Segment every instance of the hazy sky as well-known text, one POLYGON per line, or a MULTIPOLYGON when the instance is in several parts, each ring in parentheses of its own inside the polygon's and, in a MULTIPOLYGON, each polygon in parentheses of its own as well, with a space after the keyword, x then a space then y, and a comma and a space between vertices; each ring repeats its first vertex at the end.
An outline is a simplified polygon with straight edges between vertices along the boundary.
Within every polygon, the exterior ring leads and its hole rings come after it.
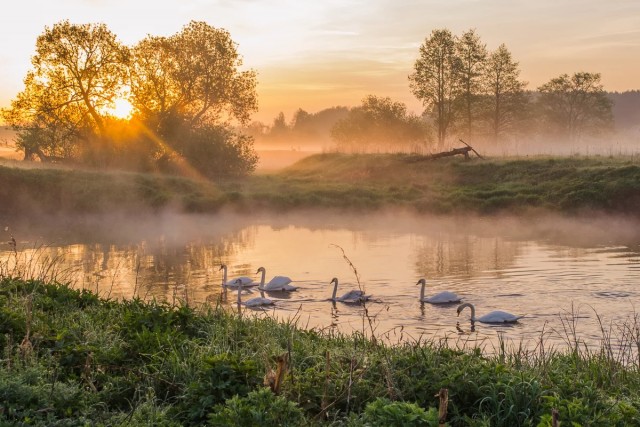
POLYGON ((37 36, 48 26, 65 19, 75 23, 103 22, 126 44, 134 44, 148 34, 169 35, 176 33, 191 20, 203 20, 215 27, 227 29, 238 46, 246 67, 255 69, 259 75, 259 111, 253 118, 269 123, 280 110, 290 119, 295 109, 302 108, 311 113, 335 105, 355 106, 368 94, 386 96, 407 103, 411 110, 418 112, 421 104, 410 94, 407 77, 417 56, 419 46, 433 29, 448 28, 457 35, 473 27, 491 51, 503 42, 520 63, 523 78, 532 89, 561 74, 579 71, 600 72, 606 89, 613 91, 640 89, 640 0, 345 0, 18 0, 4 1, 0 9, 0 107, 5 107, 22 88, 22 80, 29 68, 37 36))

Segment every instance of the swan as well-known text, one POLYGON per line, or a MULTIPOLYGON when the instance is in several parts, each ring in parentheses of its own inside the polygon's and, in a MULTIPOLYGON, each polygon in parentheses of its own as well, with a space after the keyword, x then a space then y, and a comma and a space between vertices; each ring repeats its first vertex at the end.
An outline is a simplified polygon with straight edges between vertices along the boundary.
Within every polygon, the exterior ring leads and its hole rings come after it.
POLYGON ((473 304, 469 303, 465 303, 458 306, 457 311, 458 317, 462 310, 468 306, 471 310, 471 321, 473 322, 478 321, 484 323, 514 323, 525 316, 518 316, 502 311, 493 311, 485 315, 478 318, 475 317, 475 308, 473 304))
POLYGON ((332 293, 331 301, 337 302, 336 301, 348 303, 360 303, 366 301, 370 298, 370 295, 365 295, 363 291, 359 290, 351 290, 348 292, 337 298, 336 296, 338 285, 338 279, 334 277, 329 284, 334 284, 333 295, 332 293))
POLYGON ((284 276, 276 276, 272 278, 269 282, 265 284, 266 271, 264 267, 259 267, 256 273, 262 272, 259 288, 260 290, 271 291, 294 291, 298 288, 288 284, 293 281, 288 277, 284 276))
POLYGON ((269 299, 264 297, 264 294, 262 290, 260 292, 261 296, 259 297, 252 298, 244 302, 241 301, 241 295, 243 287, 244 286, 240 277, 234 281, 235 288, 236 286, 238 290, 237 305, 243 305, 246 307, 256 307, 269 305, 273 305, 275 303, 269 299))
POLYGON ((219 270, 223 270, 223 275, 222 284, 223 288, 226 287, 234 288, 239 285, 236 284, 238 279, 240 279, 243 287, 248 287, 257 286, 250 277, 244 276, 228 280, 227 279, 227 264, 222 264, 219 270))
POLYGON ((432 304, 438 304, 457 303, 461 301, 461 298, 456 295, 455 293, 447 291, 441 292, 428 298, 424 297, 426 282, 424 278, 421 278, 415 285, 421 284, 420 301, 432 304))

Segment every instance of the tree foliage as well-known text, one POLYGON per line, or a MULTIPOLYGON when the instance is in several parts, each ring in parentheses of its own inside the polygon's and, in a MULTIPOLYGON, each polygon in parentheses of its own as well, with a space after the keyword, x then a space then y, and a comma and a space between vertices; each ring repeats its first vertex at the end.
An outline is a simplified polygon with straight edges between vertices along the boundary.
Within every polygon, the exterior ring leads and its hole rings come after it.
POLYGON ((79 25, 64 21, 45 28, 44 33, 37 38, 35 54, 32 59, 33 69, 29 71, 24 81, 26 87, 12 102, 11 108, 3 114, 9 123, 22 131, 18 142, 25 150, 25 157, 36 154, 43 160, 56 156, 70 157, 77 149, 77 145, 95 136, 102 137, 105 132, 105 112, 121 93, 128 68, 129 51, 104 24, 87 24, 79 25))
POLYGON ((178 33, 169 37, 149 36, 134 47, 131 85, 132 103, 143 119, 151 124, 161 134, 169 133, 176 121, 193 126, 227 122, 232 118, 244 124, 249 121, 251 113, 257 110, 256 83, 256 74, 253 70, 241 71, 242 60, 232 39, 226 30, 215 28, 203 22, 192 21, 178 33))
POLYGON ((332 136, 339 146, 353 150, 362 151, 369 149, 386 150, 390 149, 397 150, 407 148, 415 150, 425 146, 428 139, 428 133, 426 125, 420 118, 407 112, 406 105, 400 102, 394 102, 388 97, 380 97, 369 95, 363 99, 361 106, 351 109, 347 116, 336 123, 332 130, 332 136))
POLYGON ((587 132, 598 132, 609 129, 612 124, 612 102, 607 96, 600 81, 601 77, 599 73, 577 72, 571 76, 564 74, 552 79, 538 88, 540 95, 537 102, 543 124, 549 129, 572 140, 579 139, 587 132))

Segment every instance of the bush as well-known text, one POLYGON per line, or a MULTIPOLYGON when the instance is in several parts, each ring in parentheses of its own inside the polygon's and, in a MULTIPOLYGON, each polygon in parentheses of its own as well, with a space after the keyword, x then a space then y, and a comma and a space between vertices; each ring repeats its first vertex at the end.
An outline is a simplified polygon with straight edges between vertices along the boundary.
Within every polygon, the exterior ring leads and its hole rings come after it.
POLYGON ((359 426, 375 427, 398 426, 421 426, 438 427, 438 411, 434 408, 430 408, 426 411, 415 403, 401 402, 393 402, 384 398, 379 398, 367 405, 362 415, 357 419, 353 420, 348 424, 354 427, 359 426))
POLYGON ((209 417, 210 424, 217 426, 257 427, 268 426, 278 426, 282 427, 291 426, 302 426, 307 424, 302 411, 296 404, 283 397, 274 395, 269 389, 265 388, 250 393, 245 397, 236 396, 226 401, 224 405, 217 405, 214 411, 209 417))

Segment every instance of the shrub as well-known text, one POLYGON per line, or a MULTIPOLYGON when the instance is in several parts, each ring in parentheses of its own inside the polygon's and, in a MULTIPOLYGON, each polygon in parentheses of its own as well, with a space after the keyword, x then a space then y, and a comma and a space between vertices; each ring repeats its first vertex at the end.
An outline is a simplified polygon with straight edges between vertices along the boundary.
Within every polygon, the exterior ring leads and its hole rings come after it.
POLYGON ((242 427, 278 426, 282 427, 293 426, 302 426, 307 424, 302 411, 296 404, 283 397, 274 395, 269 389, 265 388, 249 393, 246 397, 236 396, 226 401, 224 405, 217 405, 209 418, 210 425, 220 426, 224 425, 242 427))

